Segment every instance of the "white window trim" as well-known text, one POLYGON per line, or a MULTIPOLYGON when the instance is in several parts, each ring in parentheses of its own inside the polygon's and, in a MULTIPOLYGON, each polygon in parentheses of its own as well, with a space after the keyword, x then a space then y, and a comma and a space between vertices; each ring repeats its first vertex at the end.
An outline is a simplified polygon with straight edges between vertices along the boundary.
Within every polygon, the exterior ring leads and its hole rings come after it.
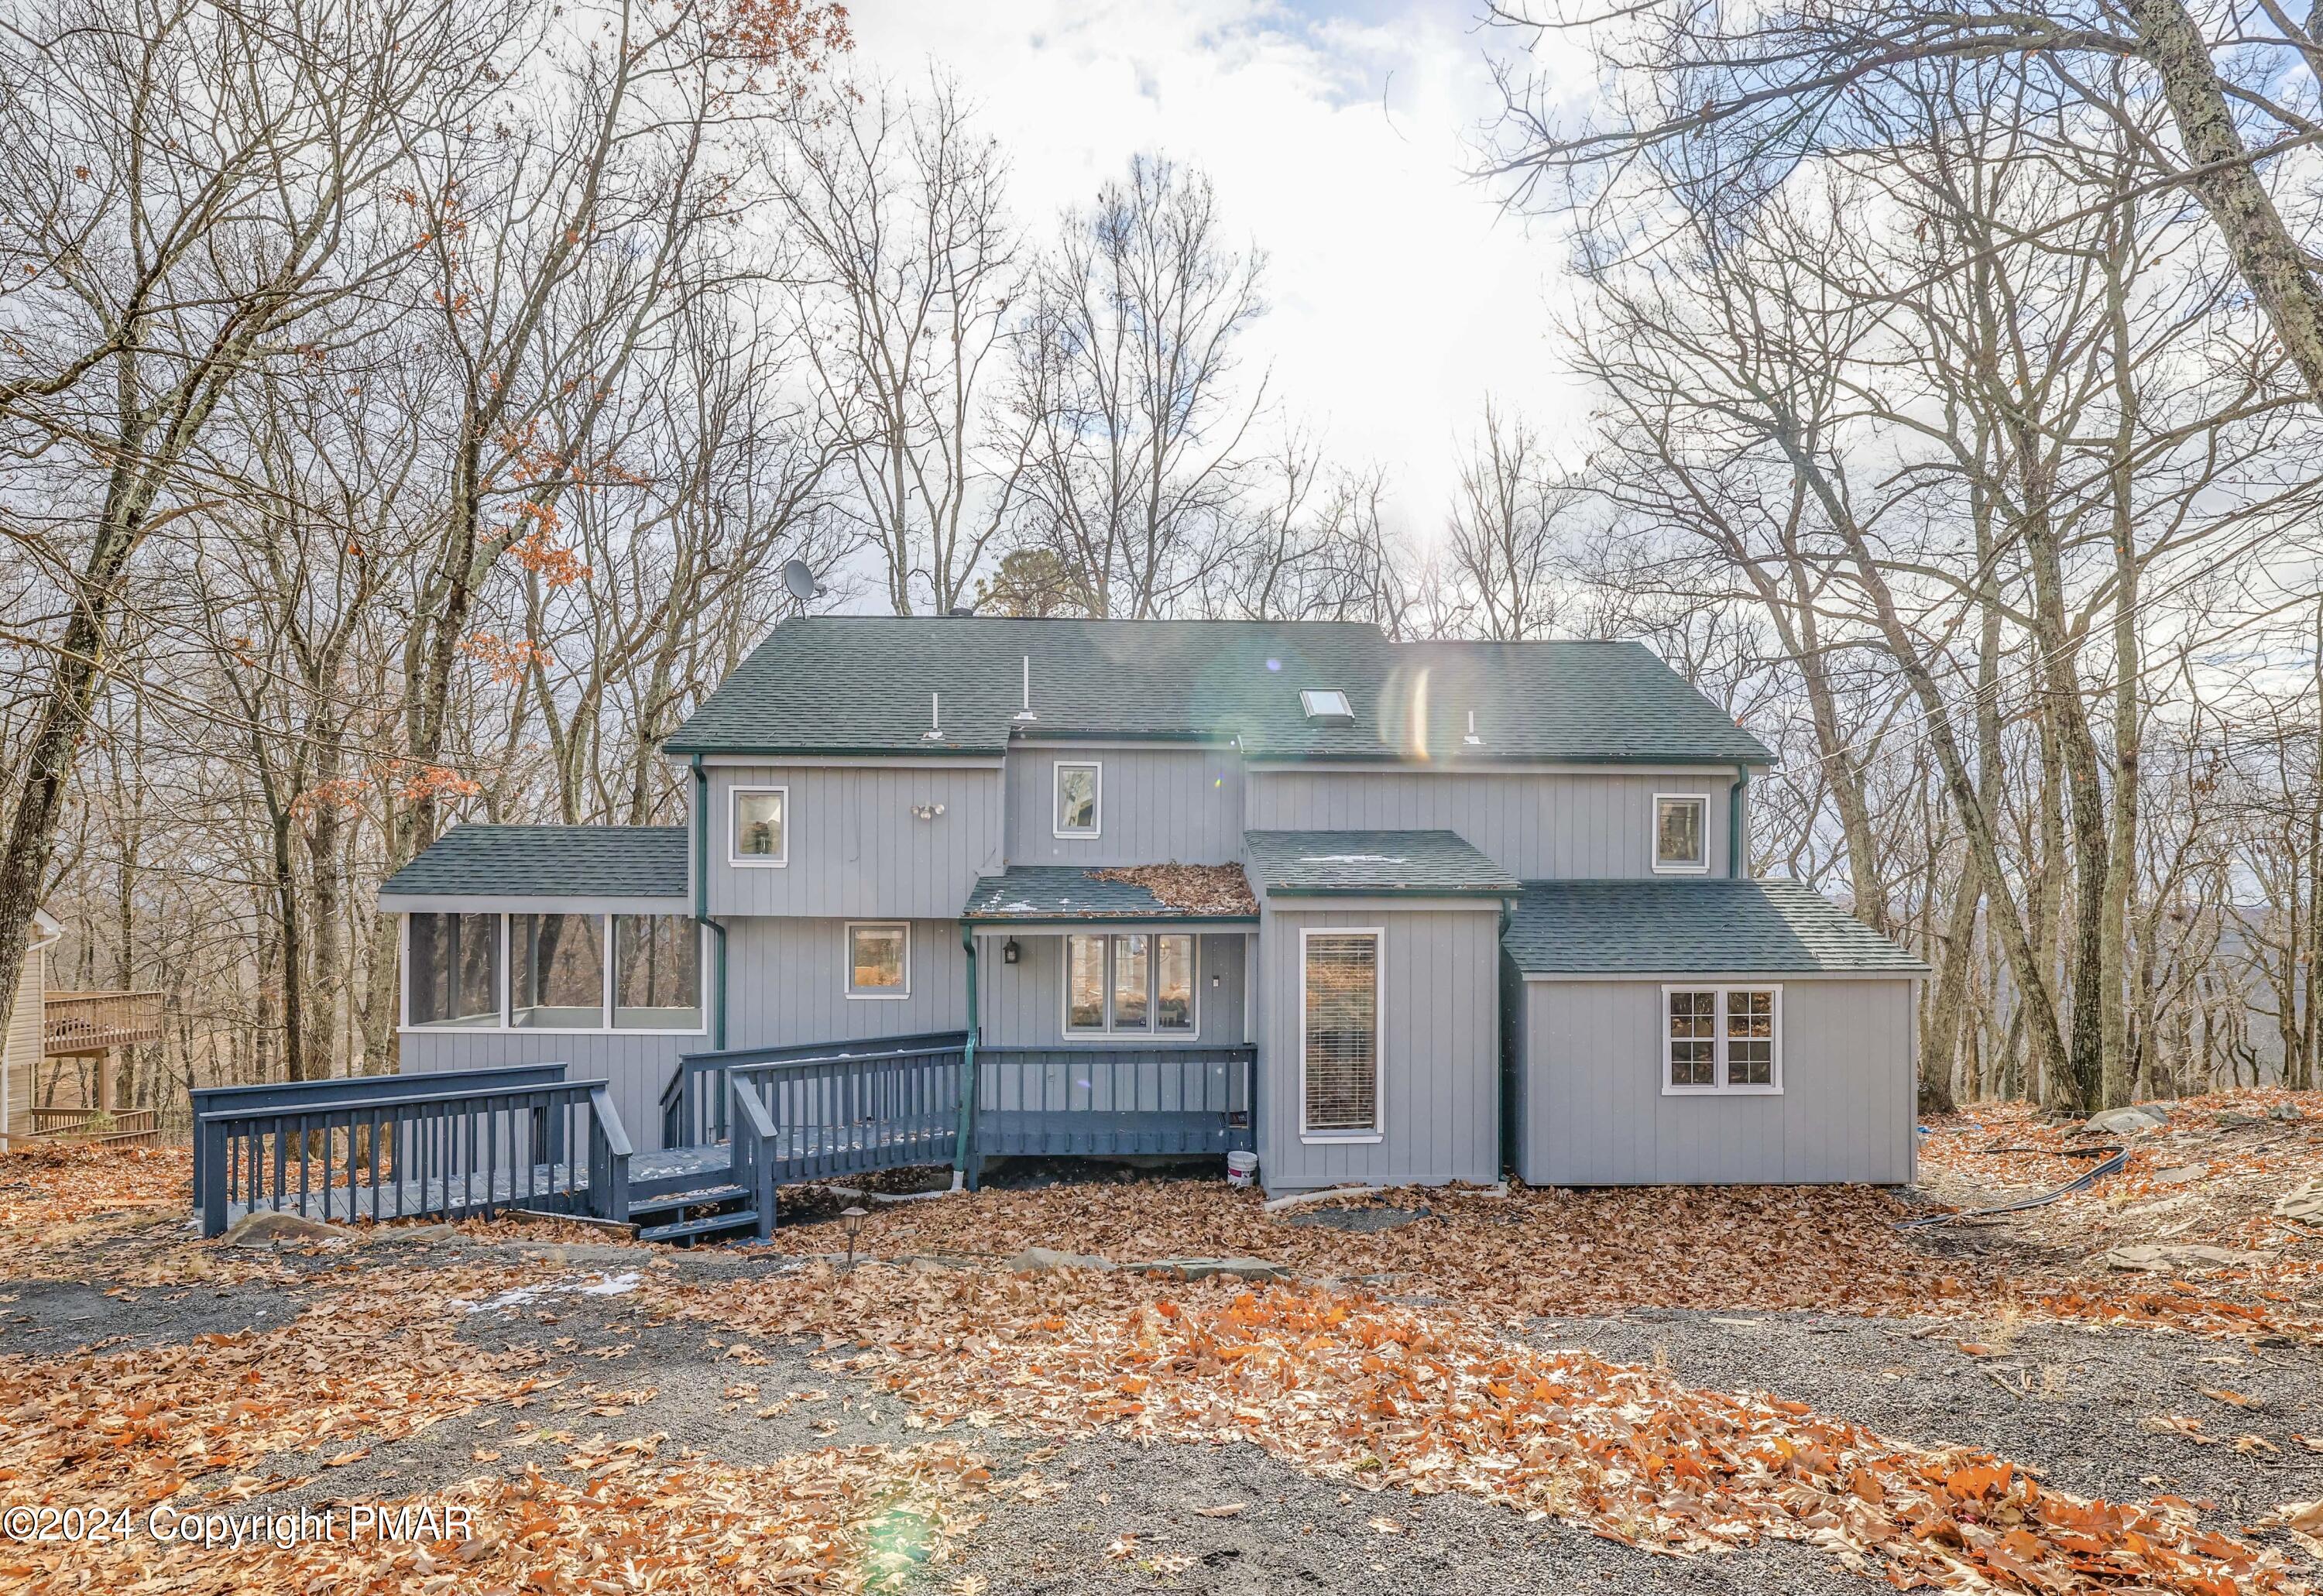
POLYGON ((1113 931, 1095 929, 1060 933, 1060 1034, 1068 1040, 1143 1041, 1193 1041, 1201 1034, 1201 936, 1198 932, 1173 931, 1113 931), (1185 1028, 1162 1029, 1158 1023, 1158 941, 1152 941, 1147 951, 1149 1008, 1152 1023, 1144 1028, 1116 1027, 1113 1023, 1113 939, 1125 935, 1144 935, 1150 940, 1167 935, 1186 935, 1193 944, 1191 1024, 1185 1028), (1106 944, 1104 982, 1106 1023, 1101 1027, 1075 1027, 1071 1023, 1070 940, 1077 936, 1100 937, 1106 944))
POLYGON ((1661 986, 1657 1025, 1662 1041, 1658 1050, 1663 1096, 1740 1096, 1784 1095, 1783 985, 1749 979, 1720 982, 1675 982, 1661 986), (1726 1002, 1729 992, 1766 992, 1771 995, 1772 1040, 1769 1085, 1727 1085, 1728 1045, 1726 1002), (1706 1086, 1678 1086, 1671 1080, 1672 1054, 1668 1012, 1671 995, 1681 993, 1708 992, 1713 995, 1713 1084, 1706 1086))
MULTIPOLYGON (((512 912, 499 913, 496 1024, 488 1026, 439 1023, 414 1024, 409 1016, 410 954, 409 931, 413 911, 399 914, 398 1033, 425 1036, 482 1034, 706 1037, 710 1031, 708 931, 698 922, 694 922, 697 949, 697 1005, 703 1016, 701 1025, 684 1029, 616 1027, 612 1023, 616 953, 612 921, 621 916, 603 913, 589 916, 599 921, 602 949, 603 1023, 595 1027, 512 1026, 512 912)), ((530 913, 563 913, 559 911, 527 911, 530 913)))
POLYGON ((1318 718, 1353 718, 1352 700, 1344 689, 1300 689, 1299 694, 1302 718, 1311 720, 1318 718), (1336 701, 1336 708, 1326 703, 1326 699, 1336 701))
POLYGON ((1300 928, 1299 1002, 1299 1138, 1302 1144, 1365 1145, 1383 1142, 1387 1132, 1386 1116, 1385 934, 1383 926, 1348 927, 1308 926, 1300 928), (1375 1076, 1374 1126, 1369 1131, 1310 1131, 1307 1125, 1307 944, 1310 936, 1367 936, 1374 940, 1374 1032, 1378 1057, 1375 1076))
POLYGON ((851 921, 844 923, 842 934, 842 989, 846 999, 858 1001, 895 1001, 908 999, 911 994, 913 928, 908 921, 851 921), (853 984, 852 936, 856 929, 895 929, 903 932, 902 987, 897 991, 858 990, 853 984))
POLYGON ((787 784, 738 784, 729 788, 729 865, 734 868, 786 867, 790 825, 787 784), (775 857, 743 856, 739 853, 739 800, 743 795, 762 795, 769 793, 781 794, 783 816, 780 852, 775 857))
POLYGON ((1059 839, 1089 840, 1102 837, 1103 809, 1102 788, 1102 761, 1059 760, 1052 762, 1052 836, 1059 839), (1086 769, 1092 773, 1092 803, 1093 825, 1086 830, 1072 830, 1062 827, 1062 775, 1067 769, 1086 769))
POLYGON ((1648 833, 1650 866, 1653 873, 1662 875, 1708 875, 1711 866, 1711 848, 1709 824, 1709 796, 1703 793, 1681 792, 1657 792, 1651 795, 1648 833), (1665 863, 1659 857, 1659 812, 1664 802, 1689 802, 1699 805, 1702 814, 1701 832, 1702 858, 1699 863, 1665 863))

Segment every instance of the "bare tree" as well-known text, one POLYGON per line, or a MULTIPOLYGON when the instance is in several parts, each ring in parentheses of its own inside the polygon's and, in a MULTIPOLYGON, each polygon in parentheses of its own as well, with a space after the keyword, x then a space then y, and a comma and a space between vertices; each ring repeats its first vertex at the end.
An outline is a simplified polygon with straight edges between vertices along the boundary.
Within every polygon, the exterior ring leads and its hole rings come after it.
POLYGON ((1546 636, 1557 623, 1558 594, 1556 577, 1591 493, 1584 484, 1554 466, 1537 432, 1520 414, 1508 413, 1488 399, 1480 426, 1461 466, 1459 486, 1447 526, 1449 559, 1471 595, 1485 637, 1519 642, 1546 636))

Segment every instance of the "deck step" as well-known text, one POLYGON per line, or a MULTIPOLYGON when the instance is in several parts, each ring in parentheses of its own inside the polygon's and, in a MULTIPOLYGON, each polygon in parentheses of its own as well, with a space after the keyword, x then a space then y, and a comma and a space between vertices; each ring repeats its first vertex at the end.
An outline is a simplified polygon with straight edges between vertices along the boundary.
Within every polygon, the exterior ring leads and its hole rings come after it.
POLYGON ((700 1187, 688 1190, 647 1196, 641 1197, 633 1195, 629 1204, 629 1215, 725 1202, 749 1195, 747 1188, 738 1184, 728 1183, 700 1187))
POLYGON ((696 1219, 640 1228, 635 1234, 638 1241, 649 1243, 669 1241, 705 1235, 730 1229, 754 1227, 758 1220, 755 1207, 721 1213, 696 1219))

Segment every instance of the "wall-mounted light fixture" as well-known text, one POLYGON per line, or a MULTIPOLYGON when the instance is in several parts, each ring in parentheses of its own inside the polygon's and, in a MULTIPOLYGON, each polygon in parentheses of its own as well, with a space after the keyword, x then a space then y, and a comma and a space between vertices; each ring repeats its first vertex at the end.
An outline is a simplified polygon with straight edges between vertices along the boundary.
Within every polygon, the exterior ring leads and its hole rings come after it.
POLYGON ((1005 941, 1002 951, 1004 964, 1016 965, 1020 961, 1021 952, 1018 942, 1012 937, 1005 941))
POLYGON ((915 818, 924 821, 941 817, 946 812, 945 804, 940 803, 920 803, 913 805, 912 812, 915 818))

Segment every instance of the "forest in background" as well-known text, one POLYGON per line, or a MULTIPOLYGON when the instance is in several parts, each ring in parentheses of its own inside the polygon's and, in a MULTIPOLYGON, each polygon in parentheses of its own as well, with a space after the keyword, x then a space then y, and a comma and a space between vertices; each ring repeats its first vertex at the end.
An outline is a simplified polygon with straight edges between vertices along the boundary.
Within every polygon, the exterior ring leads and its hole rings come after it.
MULTIPOLYGON (((1401 637, 1642 637, 1779 752, 1782 766, 1753 789, 1755 869, 1806 877, 1924 955, 1923 1099, 2030 1096, 2076 1108, 2267 1078, 2313 1086, 2323 895, 2323 602, 2315 565, 2323 470, 2323 301, 2303 240, 2318 221, 2317 42, 2286 20, 2253 40, 2156 0, 2113 49, 2110 14, 1768 14, 1722 33, 1688 8, 1581 28, 1609 87, 1578 117, 1510 52, 1504 119, 1477 133, 1475 179, 1574 285, 1560 355, 1590 395, 1590 432, 1564 437, 1480 393, 1474 416, 1426 418, 1464 439, 1457 493, 1420 518, 1397 511, 1385 465, 1334 453, 1323 418, 1289 413, 1250 350, 1274 284, 1259 219, 1229 216, 1201 171, 1153 151, 1059 216, 1012 206, 1008 156, 941 67, 895 77, 851 51, 841 12, 794 0, 559 5, 10 4, 0 89, 0 977, 36 903, 66 923, 56 984, 166 993, 169 1038, 131 1060, 130 1103, 179 1108, 185 1086, 393 1068, 396 938, 369 904, 377 883, 454 820, 666 822, 683 801, 656 748, 760 635, 795 609, 776 574, 794 557, 829 576, 818 610, 1368 619, 1401 637)), ((1501 41, 1574 42, 1570 18, 1493 14, 1501 41)), ((69 1061, 41 1085, 78 1097, 69 1061)))

